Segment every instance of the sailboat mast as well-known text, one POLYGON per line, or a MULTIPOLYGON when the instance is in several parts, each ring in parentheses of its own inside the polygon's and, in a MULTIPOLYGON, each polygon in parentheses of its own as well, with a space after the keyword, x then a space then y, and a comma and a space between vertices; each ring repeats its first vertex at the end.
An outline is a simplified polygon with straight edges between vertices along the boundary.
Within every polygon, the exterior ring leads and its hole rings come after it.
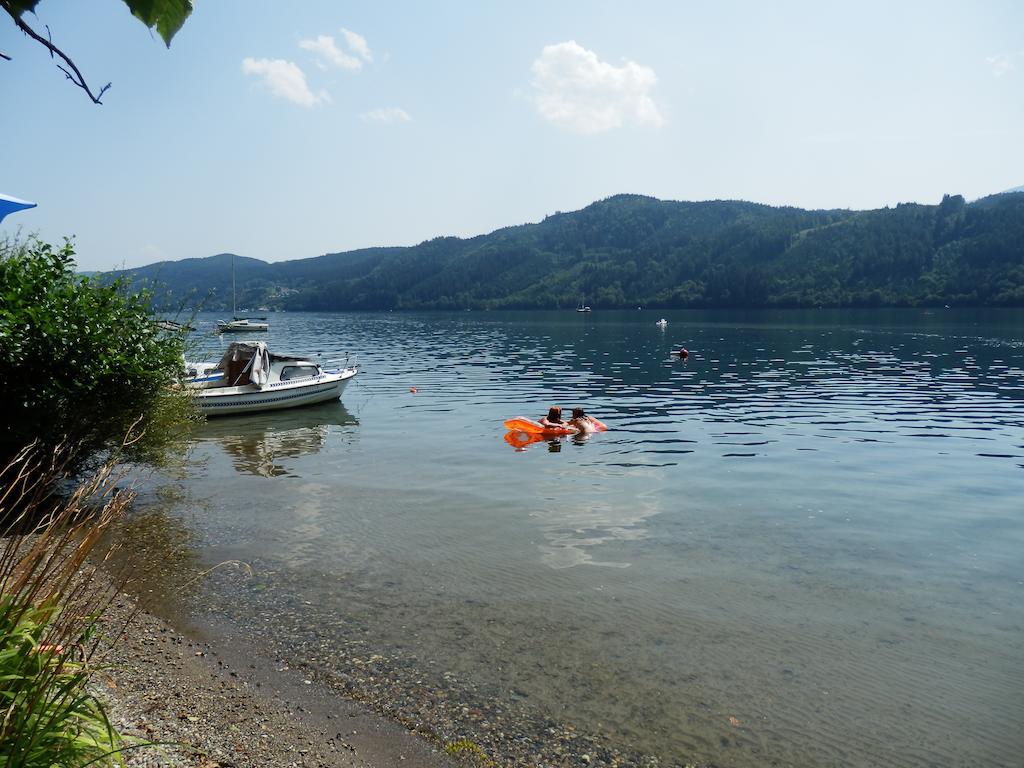
POLYGON ((235 287, 235 259, 234 254, 232 254, 231 261, 232 289, 232 313, 233 319, 237 319, 236 317, 237 313, 235 287))

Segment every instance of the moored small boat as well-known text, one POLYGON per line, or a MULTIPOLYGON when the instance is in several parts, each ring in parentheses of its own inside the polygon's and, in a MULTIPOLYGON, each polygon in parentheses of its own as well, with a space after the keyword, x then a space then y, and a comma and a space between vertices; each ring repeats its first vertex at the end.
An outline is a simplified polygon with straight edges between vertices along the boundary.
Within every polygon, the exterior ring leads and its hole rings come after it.
POLYGON ((219 334, 228 333, 265 332, 270 330, 265 316, 252 318, 248 317, 239 317, 237 310, 235 278, 235 258, 232 253, 231 260, 232 300, 232 321, 217 321, 215 325, 215 332, 219 334))
POLYGON ((324 369, 319 362, 300 356, 270 354, 265 342, 232 342, 221 359, 216 365, 202 364, 187 366, 189 375, 185 383, 196 395, 200 409, 207 417, 291 408, 338 399, 347 383, 359 372, 355 365, 333 370, 324 369))
POLYGON ((216 333, 233 333, 256 332, 264 332, 268 331, 268 323, 249 319, 250 318, 243 318, 230 321, 216 321, 216 333))

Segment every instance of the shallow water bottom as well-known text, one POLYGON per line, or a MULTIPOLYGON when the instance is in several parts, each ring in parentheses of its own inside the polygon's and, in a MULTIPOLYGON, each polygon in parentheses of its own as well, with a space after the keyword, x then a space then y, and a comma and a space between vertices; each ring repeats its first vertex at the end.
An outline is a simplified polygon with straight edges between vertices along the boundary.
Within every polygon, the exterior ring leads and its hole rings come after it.
POLYGON ((435 722, 447 739, 469 734, 500 754, 556 756, 568 733, 598 761, 657 759, 661 764, 894 766, 1017 765, 1024 750, 1024 517, 1024 371, 1018 367, 1020 318, 974 318, 766 313, 760 317, 669 314, 671 335, 631 315, 607 319, 490 313, 486 316, 286 316, 272 322, 273 343, 290 350, 327 349, 334 334, 369 352, 342 405, 211 424, 197 435, 183 501, 171 507, 167 522, 188 531, 188 550, 204 565, 237 558, 254 564, 253 578, 217 574, 195 605, 332 679, 352 695, 375 699, 380 709, 435 722), (551 402, 586 405, 613 429, 583 442, 563 441, 513 451, 502 439, 502 419, 537 414, 551 402), (685 364, 669 352, 681 343, 692 351, 685 364))
MULTIPOLYGON (((453 564, 424 536, 422 548, 401 547, 401 554, 348 539, 348 546, 307 559, 299 569, 270 556, 251 559, 254 575, 222 575, 208 584, 198 604, 248 638, 260 637, 277 651, 326 675, 385 710, 411 708, 451 739, 469 734, 498 752, 515 754, 522 738, 550 746, 564 724, 573 727, 591 753, 599 747, 631 764, 653 756, 665 765, 695 761, 724 765, 1012 765, 1019 741, 1021 675, 1020 608, 1011 609, 1014 587, 975 568, 954 587, 977 598, 972 605, 958 604, 907 572, 885 574, 887 557, 820 560, 795 533, 778 523, 716 520, 714 534, 693 514, 645 537, 613 548, 631 567, 545 569, 528 578, 513 554, 453 564), (439 690, 453 706, 436 707, 439 690)), ((208 535, 203 557, 209 563, 245 556, 264 535, 286 544, 273 530, 231 526, 208 535)), ((376 507, 402 503, 376 491, 349 496, 350 506, 372 516, 376 507)), ((474 528, 466 520, 461 551, 473 551, 474 528)))

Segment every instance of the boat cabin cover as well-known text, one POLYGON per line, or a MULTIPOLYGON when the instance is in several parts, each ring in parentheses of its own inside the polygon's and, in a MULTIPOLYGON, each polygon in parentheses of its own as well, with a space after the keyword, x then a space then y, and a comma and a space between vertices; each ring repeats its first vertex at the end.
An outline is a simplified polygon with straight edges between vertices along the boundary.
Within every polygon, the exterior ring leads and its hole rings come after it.
POLYGON ((275 362, 306 361, 306 358, 287 355, 276 355, 269 352, 264 341, 253 341, 249 342, 232 342, 216 366, 216 370, 225 371, 224 386, 240 386, 250 384, 261 386, 267 383, 269 379, 271 364, 275 362))

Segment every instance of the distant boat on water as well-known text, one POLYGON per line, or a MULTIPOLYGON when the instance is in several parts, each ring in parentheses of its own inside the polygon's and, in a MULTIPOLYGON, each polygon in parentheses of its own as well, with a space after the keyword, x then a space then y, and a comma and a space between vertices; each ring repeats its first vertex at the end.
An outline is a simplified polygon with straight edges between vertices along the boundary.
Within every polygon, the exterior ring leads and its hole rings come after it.
POLYGON ((232 253, 231 260, 232 292, 232 321, 216 321, 216 332, 220 334, 229 333, 267 332, 270 326, 265 322, 265 317, 254 318, 242 317, 237 316, 235 273, 235 257, 232 253))
POLYGON ((231 321, 217 321, 216 328, 218 333, 234 333, 257 332, 265 332, 269 330, 269 326, 267 322, 245 318, 239 318, 231 321))
POLYGON ((588 313, 592 311, 590 306, 585 305, 585 302, 581 300, 579 305, 576 310, 577 312, 584 313, 588 313))

